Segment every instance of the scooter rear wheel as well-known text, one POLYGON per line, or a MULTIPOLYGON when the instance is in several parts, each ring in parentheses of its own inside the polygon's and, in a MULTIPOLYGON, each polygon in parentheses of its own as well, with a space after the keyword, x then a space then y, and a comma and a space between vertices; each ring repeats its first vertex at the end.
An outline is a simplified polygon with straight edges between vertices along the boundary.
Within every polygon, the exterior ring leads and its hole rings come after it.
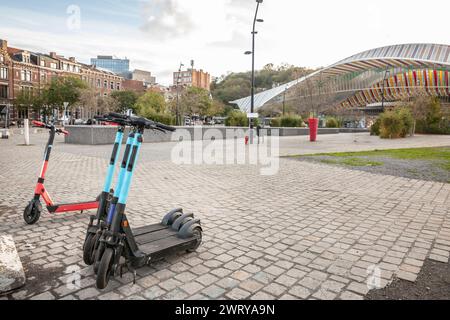
POLYGON ((28 225, 33 225, 38 222, 40 218, 41 212, 32 200, 27 206, 24 211, 23 217, 25 221, 28 225))
POLYGON ((191 252, 195 252, 201 244, 202 242, 202 230, 199 228, 195 228, 192 232, 192 234, 196 239, 197 240, 195 244, 192 248, 188 249, 187 251, 191 253, 191 252))
POLYGON ((105 289, 108 285, 111 274, 111 269, 114 257, 114 250, 111 248, 107 248, 104 253, 101 260, 97 274, 97 276, 96 285, 98 289, 105 289))

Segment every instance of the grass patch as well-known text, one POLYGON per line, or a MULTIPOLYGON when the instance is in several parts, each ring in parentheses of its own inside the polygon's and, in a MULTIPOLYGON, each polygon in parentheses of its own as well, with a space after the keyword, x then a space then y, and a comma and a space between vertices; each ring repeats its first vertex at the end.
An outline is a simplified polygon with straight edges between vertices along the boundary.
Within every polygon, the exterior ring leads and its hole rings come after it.
POLYGON ((384 164, 374 161, 369 161, 357 157, 381 157, 405 160, 427 160, 435 162, 435 165, 446 171, 450 171, 450 147, 441 147, 437 148, 419 148, 403 149, 381 150, 357 152, 329 153, 316 154, 300 156, 295 157, 310 157, 323 156, 346 159, 345 160, 336 162, 331 161, 323 163, 336 164, 344 164, 350 166, 379 166, 384 164))
POLYGON ((400 159, 411 160, 441 160, 450 161, 450 147, 444 147, 442 148, 425 148, 403 149, 381 150, 370 151, 356 152, 332 153, 315 154, 311 155, 305 155, 305 157, 312 156, 319 156, 342 157, 353 157, 357 156, 374 157, 388 157, 400 159))
POLYGON ((360 158, 346 158, 342 159, 321 159, 320 162, 326 164, 343 165, 353 167, 370 167, 381 166, 384 164, 381 162, 375 161, 371 161, 366 159, 360 158))

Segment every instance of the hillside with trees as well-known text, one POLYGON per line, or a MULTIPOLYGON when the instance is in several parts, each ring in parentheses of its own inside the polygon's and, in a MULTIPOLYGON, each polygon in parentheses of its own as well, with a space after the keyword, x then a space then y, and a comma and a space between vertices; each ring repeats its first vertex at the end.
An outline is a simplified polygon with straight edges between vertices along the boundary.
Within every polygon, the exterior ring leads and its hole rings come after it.
MULTIPOLYGON (((243 73, 231 73, 227 76, 223 76, 211 84, 211 91, 213 98, 218 100, 227 105, 229 105, 229 101, 231 101, 245 97, 250 95, 251 91, 251 71, 243 73)), ((279 66, 274 66, 274 64, 268 64, 261 70, 257 70, 255 73, 255 83, 256 93, 257 93, 294 80, 311 73, 313 70, 286 64, 279 66)))

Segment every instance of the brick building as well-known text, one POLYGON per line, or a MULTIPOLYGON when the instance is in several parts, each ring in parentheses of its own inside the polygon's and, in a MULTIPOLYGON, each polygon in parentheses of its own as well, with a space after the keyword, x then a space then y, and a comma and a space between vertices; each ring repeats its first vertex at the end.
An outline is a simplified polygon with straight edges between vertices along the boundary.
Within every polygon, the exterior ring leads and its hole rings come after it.
MULTIPOLYGON (((74 57, 67 58, 57 55, 54 51, 48 54, 36 53, 27 50, 9 47, 7 40, 0 40, 0 120, 5 120, 7 111, 9 111, 9 119, 14 120, 26 118, 38 117, 38 115, 31 115, 29 109, 14 107, 14 101, 21 92, 32 94, 38 93, 56 77, 73 76, 78 77, 94 90, 97 97, 104 97, 109 96, 112 92, 122 90, 122 84, 124 79, 110 71, 98 68, 94 66, 81 63, 77 61, 74 57)), ((78 106, 78 110, 74 115, 76 118, 84 113, 78 106)))
POLYGON ((201 88, 205 89, 209 91, 211 82, 211 77, 209 73, 202 70, 188 69, 187 71, 175 72, 173 74, 173 85, 175 86, 179 85, 180 86, 189 86, 201 88))

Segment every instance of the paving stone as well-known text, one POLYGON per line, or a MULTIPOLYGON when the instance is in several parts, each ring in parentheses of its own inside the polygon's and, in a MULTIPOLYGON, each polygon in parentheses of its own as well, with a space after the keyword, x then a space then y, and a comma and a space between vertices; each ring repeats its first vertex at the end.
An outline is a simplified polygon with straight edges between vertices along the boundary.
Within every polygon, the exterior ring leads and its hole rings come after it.
POLYGON ((226 291, 222 288, 216 285, 211 285, 203 290, 202 293, 212 299, 216 299, 223 295, 226 291))
POLYGON ((417 278, 417 274, 412 273, 405 271, 400 271, 397 273, 397 277, 400 279, 412 282, 415 282, 417 278))
POLYGON ((286 287, 276 283, 271 283, 263 288, 264 291, 271 294, 275 296, 281 296, 287 289, 291 287, 286 287))
POLYGON ((79 299, 84 300, 92 298, 97 296, 100 295, 101 292, 98 290, 94 288, 86 288, 74 294, 79 298, 79 299))
POLYGON ((40 294, 39 294, 32 297, 31 298, 30 300, 55 300, 55 296, 51 293, 49 292, 45 292, 40 294))
POLYGON ((304 287, 297 285, 295 286, 294 286, 289 290, 289 294, 298 298, 302 299, 306 299, 311 295, 311 291, 304 287))
POLYGON ((262 301, 267 300, 275 300, 275 298, 274 296, 269 294, 265 292, 260 291, 250 297, 250 300, 262 301))
POLYGON ((231 292, 226 293, 226 297, 233 300, 243 300, 248 298, 251 294, 251 293, 242 289, 239 288, 235 288, 230 291, 231 292))
POLYGON ((165 294, 167 292, 160 287, 158 286, 153 286, 148 289, 145 290, 143 294, 145 298, 150 300, 154 300, 160 297, 165 294))
POLYGON ((362 295, 366 295, 369 291, 367 284, 363 284, 355 282, 351 282, 348 286, 347 288, 348 290, 362 295))
POLYGON ((186 292, 190 295, 192 295, 196 293, 204 288, 205 287, 200 284, 195 282, 190 282, 181 286, 180 288, 186 292))
POLYGON ((250 279, 245 281, 240 284, 240 288, 241 288, 251 293, 254 293, 261 289, 264 285, 259 282, 258 282, 254 280, 250 279))
POLYGON ((225 278, 220 280, 217 283, 215 283, 223 288, 228 289, 233 288, 239 285, 239 281, 236 280, 231 278, 225 278))
POLYGON ((363 300, 363 296, 355 293, 353 292, 348 291, 343 291, 339 297, 339 299, 344 300, 349 300, 353 301, 358 300, 363 300))

